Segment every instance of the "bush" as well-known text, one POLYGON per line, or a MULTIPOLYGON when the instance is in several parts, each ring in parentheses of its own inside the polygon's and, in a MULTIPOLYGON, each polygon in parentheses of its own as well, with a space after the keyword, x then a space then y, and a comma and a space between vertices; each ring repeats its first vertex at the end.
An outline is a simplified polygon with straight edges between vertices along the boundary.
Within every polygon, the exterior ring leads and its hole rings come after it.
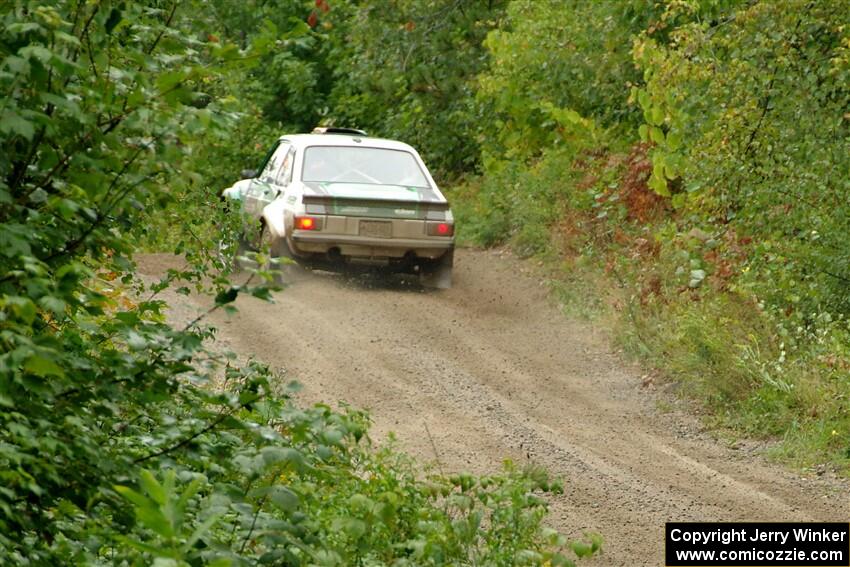
POLYGON ((625 130, 638 123, 639 115, 627 103, 629 85, 636 84, 640 78, 631 61, 630 51, 632 38, 641 32, 656 13, 655 3, 638 0, 623 2, 565 2, 553 0, 515 0, 509 4, 504 24, 488 35, 485 44, 491 56, 491 63, 481 76, 477 98, 496 113, 483 148, 486 154, 522 160, 583 133, 581 117, 589 117, 603 128, 613 127, 625 130))
POLYGON ((698 221, 753 239, 742 285, 777 310, 787 310, 795 321, 789 325, 813 326, 822 313, 850 316, 847 232, 850 228, 846 206, 850 165, 847 140, 850 124, 845 114, 850 97, 847 13, 841 2, 732 3, 719 14, 702 14, 696 6, 670 5, 664 19, 682 23, 669 33, 669 43, 657 41, 649 31, 635 46, 635 59, 645 71, 646 89, 637 93, 647 121, 642 132, 658 145, 653 151, 654 172, 651 184, 661 192, 675 191, 672 202, 698 221))

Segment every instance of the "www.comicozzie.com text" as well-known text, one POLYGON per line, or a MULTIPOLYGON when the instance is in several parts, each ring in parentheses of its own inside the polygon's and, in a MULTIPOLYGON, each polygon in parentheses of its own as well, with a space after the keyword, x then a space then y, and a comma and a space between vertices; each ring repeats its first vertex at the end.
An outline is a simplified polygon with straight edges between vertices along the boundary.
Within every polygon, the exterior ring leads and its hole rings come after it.
POLYGON ((750 530, 746 528, 722 529, 717 529, 706 531, 693 531, 677 528, 670 531, 670 540, 675 541, 683 541, 697 544, 702 543, 720 543, 726 545, 733 542, 776 542, 785 545, 792 534, 796 542, 841 542, 846 541, 847 532, 827 530, 827 529, 816 530, 809 528, 798 528, 791 530, 762 530, 758 529, 750 530))

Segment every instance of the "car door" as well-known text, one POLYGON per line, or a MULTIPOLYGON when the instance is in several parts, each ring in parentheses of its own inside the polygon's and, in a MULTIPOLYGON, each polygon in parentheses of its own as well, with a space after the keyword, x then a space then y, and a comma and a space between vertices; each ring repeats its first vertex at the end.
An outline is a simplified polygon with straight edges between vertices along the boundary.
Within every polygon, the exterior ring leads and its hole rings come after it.
POLYGON ((295 150, 288 142, 283 141, 276 151, 274 156, 276 169, 270 170, 268 177, 262 181, 264 185, 257 195, 256 201, 257 215, 260 216, 264 208, 275 199, 283 195, 291 181, 295 150))
POLYGON ((256 217, 256 201, 261 185, 260 178, 265 176, 265 172, 269 167, 275 152, 280 143, 278 139, 267 152, 260 167, 258 174, 250 180, 250 184, 242 191, 242 211, 244 218, 246 233, 250 225, 256 217))
POLYGON ((276 178, 286 155, 290 147, 289 143, 285 141, 279 141, 275 148, 271 151, 268 159, 246 194, 245 209, 250 217, 257 219, 261 216, 263 208, 273 199, 276 192, 276 178))

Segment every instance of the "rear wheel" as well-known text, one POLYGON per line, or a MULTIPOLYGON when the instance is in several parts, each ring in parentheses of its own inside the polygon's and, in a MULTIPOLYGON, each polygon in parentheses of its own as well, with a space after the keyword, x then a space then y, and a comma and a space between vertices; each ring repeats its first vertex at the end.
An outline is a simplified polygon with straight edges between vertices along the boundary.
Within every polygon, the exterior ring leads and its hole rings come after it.
POLYGON ((291 283, 303 272, 303 268, 298 264, 285 238, 279 238, 272 235, 269 229, 263 224, 260 231, 259 244, 259 251, 262 252, 268 251, 270 259, 277 260, 264 268, 274 271, 274 281, 279 284, 283 285, 291 283))
POLYGON ((239 235, 230 246, 236 249, 231 251, 233 264, 236 268, 243 269, 256 267, 256 263, 251 258, 253 254, 261 249, 260 232, 261 225, 252 225, 250 226, 244 226, 239 235))

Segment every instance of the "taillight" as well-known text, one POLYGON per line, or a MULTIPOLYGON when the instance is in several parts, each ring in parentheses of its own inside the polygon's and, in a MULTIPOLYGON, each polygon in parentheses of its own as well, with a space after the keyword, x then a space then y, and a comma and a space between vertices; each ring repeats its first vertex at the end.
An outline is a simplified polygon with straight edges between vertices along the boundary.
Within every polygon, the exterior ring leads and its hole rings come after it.
POLYGON ((453 224, 447 223, 428 223, 427 230, 427 234, 431 236, 453 236, 453 224))
POLYGON ((310 217, 295 217, 295 228, 302 230, 315 230, 320 228, 320 224, 316 218, 310 217))

